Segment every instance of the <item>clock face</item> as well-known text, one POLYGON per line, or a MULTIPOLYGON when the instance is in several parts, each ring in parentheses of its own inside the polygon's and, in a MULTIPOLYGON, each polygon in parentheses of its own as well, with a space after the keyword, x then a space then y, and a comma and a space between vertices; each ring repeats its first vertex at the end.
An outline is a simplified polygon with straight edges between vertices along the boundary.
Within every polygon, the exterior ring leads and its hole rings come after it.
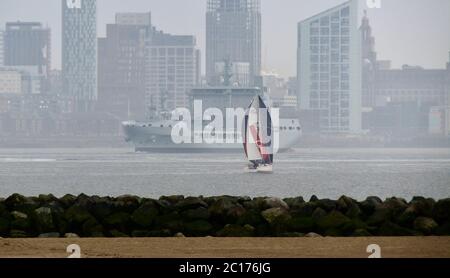
POLYGON ((66 4, 69 9, 81 9, 81 4, 82 0, 66 0, 66 4))

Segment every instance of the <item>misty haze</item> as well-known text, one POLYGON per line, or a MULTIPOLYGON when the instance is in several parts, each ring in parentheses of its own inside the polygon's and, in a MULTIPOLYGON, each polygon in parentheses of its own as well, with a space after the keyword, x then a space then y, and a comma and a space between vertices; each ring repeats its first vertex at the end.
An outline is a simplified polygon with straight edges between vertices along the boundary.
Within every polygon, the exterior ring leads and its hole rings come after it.
POLYGON ((230 225, 247 236, 293 236, 311 232, 334 236, 450 235, 448 211, 450 188, 450 0, 349 0, 128 0, 0 0, 0 236, 17 237, 53 233, 59 236, 73 233, 90 236, 231 236, 230 225), (30 228, 32 224, 16 227, 15 217, 27 218, 13 204, 38 202, 32 213, 53 210, 66 210, 67 226, 54 225, 44 231, 30 228), (86 204, 110 204, 117 200, 91 195, 131 198, 131 207, 121 212, 122 219, 108 218, 112 213, 72 222, 69 214, 86 204), (393 217, 370 222, 375 211, 388 206, 384 202, 400 207, 403 212, 418 202, 426 202, 427 213, 393 217), (271 213, 314 222, 304 230, 287 228, 281 232, 275 229, 271 213), (348 229, 320 227, 323 217, 333 217, 366 221, 371 225, 348 229), (227 113, 227 109, 245 111, 240 117, 227 113), (2 221, 2 202, 9 211, 2 221), (274 197, 262 204, 257 197, 274 197), (209 196, 251 196, 247 197, 213 197, 209 196), (21 195, 41 197, 26 199, 21 195), (159 199, 152 203, 145 198, 159 199))

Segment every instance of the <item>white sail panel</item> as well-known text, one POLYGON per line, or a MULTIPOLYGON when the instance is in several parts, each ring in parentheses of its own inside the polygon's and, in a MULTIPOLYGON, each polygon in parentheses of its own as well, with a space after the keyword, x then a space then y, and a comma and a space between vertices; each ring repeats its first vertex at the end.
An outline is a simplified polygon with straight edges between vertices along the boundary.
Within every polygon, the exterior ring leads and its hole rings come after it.
POLYGON ((257 144, 258 130, 258 126, 257 128, 258 122, 258 110, 254 108, 256 107, 250 106, 248 113, 247 123, 246 130, 246 144, 247 156, 249 161, 258 161, 262 159, 262 157, 259 149, 257 144))

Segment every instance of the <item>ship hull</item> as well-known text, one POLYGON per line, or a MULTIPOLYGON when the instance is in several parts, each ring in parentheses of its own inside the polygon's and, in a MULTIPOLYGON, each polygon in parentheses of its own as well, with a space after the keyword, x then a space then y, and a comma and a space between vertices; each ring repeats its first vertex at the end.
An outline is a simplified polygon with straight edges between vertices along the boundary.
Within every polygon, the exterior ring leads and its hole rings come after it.
MULTIPOLYGON (((243 148, 243 143, 224 143, 220 144, 194 143, 189 143, 175 144, 171 138, 171 131, 175 123, 171 121, 161 121, 159 122, 146 123, 128 122, 123 123, 123 129, 125 136, 125 140, 133 144, 136 152, 163 153, 229 153, 242 152, 243 148)), ((301 136, 301 129, 298 120, 280 120, 279 152, 286 151, 294 146, 299 140, 301 136)))

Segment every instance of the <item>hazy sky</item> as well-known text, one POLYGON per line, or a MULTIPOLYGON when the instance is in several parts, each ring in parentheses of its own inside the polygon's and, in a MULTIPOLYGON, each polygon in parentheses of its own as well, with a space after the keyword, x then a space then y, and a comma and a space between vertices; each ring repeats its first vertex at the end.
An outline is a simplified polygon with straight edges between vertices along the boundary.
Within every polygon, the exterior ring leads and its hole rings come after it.
MULTIPOLYGON (((443 68, 449 59, 450 43, 450 0, 381 0, 382 5, 381 9, 372 9, 368 11, 376 40, 376 47, 380 59, 389 59, 393 61, 393 66, 399 67, 403 64, 421 65, 427 68, 443 68)), ((262 0, 263 32, 263 68, 267 70, 273 70, 285 76, 296 75, 296 57, 297 23, 302 20, 345 1, 341 0, 262 0)), ((116 12, 138 12, 151 11, 153 24, 166 32, 176 34, 192 34, 196 36, 198 44, 204 55, 205 35, 205 20, 206 0, 98 0, 98 26, 99 36, 105 36, 105 24, 114 22, 114 16, 116 12)), ((61 0, 0 0, 0 23, 3 29, 6 21, 41 21, 52 28, 52 59, 54 68, 60 68, 61 60, 61 11, 61 0)))

